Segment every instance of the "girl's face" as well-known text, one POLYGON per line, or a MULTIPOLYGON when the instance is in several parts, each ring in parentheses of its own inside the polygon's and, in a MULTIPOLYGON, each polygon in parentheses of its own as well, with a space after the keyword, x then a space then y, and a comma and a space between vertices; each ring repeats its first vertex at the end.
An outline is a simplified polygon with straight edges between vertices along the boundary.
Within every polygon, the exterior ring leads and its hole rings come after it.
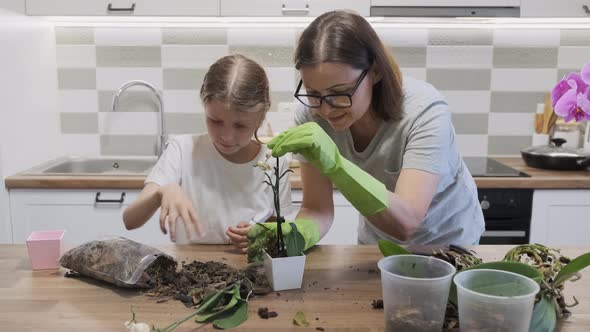
MULTIPOLYGON (((299 92, 311 95, 319 95, 324 96, 330 94, 350 93, 361 76, 364 70, 356 69, 346 64, 329 62, 325 62, 313 66, 303 67, 300 72, 305 90, 299 92)), ((334 130, 339 131, 345 130, 351 127, 355 122, 366 114, 370 107, 373 90, 372 88, 375 82, 375 77, 372 71, 368 71, 366 75, 362 80, 352 96, 352 105, 347 108, 335 108, 331 106, 324 100, 319 108, 313 108, 313 110, 329 123, 334 130)))
POLYGON ((223 155, 228 156, 232 156, 249 145, 255 132, 258 128, 263 119, 264 112, 243 112, 231 110, 227 104, 216 100, 212 100, 204 104, 208 133, 218 151, 223 155))

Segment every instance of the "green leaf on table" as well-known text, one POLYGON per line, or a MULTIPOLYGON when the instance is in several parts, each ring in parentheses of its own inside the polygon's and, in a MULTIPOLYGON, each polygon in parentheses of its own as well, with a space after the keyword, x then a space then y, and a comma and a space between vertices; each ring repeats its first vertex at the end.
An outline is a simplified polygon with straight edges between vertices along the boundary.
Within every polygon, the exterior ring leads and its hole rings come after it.
POLYGON ((245 322, 248 318, 248 302, 244 300, 240 299, 237 304, 229 311, 223 313, 216 319, 213 322, 214 327, 221 329, 230 329, 238 326, 245 322))
POLYGON ((292 226, 292 230, 285 238, 285 243, 287 254, 290 257, 297 256, 301 255, 304 250, 305 246, 305 240, 302 234, 299 232, 295 223, 288 223, 292 226))
POLYGON ((234 284, 233 288, 229 291, 224 291, 224 297, 227 301, 227 304, 224 306, 217 306, 210 308, 213 310, 203 312, 203 314, 197 316, 195 320, 197 322, 204 322, 216 317, 221 314, 230 310, 235 306, 236 306, 241 299, 240 294, 240 288, 239 284, 234 284), (229 297, 229 300, 226 299, 229 297))
POLYGON ((529 329, 529 332, 550 332, 554 331, 556 324, 557 317, 556 316, 556 309, 552 301, 545 296, 543 296, 539 302, 535 306, 533 311, 529 329))
MULTIPOLYGON (((537 269, 529 265, 523 263, 517 262, 497 261, 495 262, 489 262, 480 264, 464 269, 463 271, 478 269, 488 269, 499 270, 516 273, 530 278, 539 284, 540 284, 544 276, 537 269)), ((457 290, 454 281, 451 285, 451 288, 449 296, 449 301, 457 306, 457 290)))
POLYGON ((302 311, 298 311, 295 315, 293 319, 293 324, 299 326, 303 327, 307 327, 309 326, 309 322, 306 319, 305 315, 302 311))
POLYGON ((201 303, 197 309, 197 313, 204 313, 212 310, 219 306, 219 303, 225 298, 222 296, 236 287, 234 285, 230 285, 230 286, 211 294, 204 299, 201 303))
POLYGON ((393 255, 412 254, 411 252, 400 246, 390 241, 386 240, 379 240, 378 245, 380 250, 384 257, 393 256, 393 255))
POLYGON ((555 286, 566 281, 572 277, 576 273, 580 271, 590 265, 590 253, 586 253, 580 256, 579 256, 563 267, 559 272, 555 278, 553 285, 555 286))

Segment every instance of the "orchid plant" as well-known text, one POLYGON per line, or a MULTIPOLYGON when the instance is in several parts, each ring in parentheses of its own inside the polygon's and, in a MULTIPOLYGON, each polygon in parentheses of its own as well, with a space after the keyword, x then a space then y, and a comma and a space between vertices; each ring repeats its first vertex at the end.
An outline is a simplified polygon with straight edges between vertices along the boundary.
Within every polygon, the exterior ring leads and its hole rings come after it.
POLYGON ((579 73, 575 72, 571 72, 554 87, 551 94, 552 105, 556 114, 562 117, 566 123, 572 120, 579 122, 585 119, 590 121, 590 62, 587 62, 583 67, 579 73))

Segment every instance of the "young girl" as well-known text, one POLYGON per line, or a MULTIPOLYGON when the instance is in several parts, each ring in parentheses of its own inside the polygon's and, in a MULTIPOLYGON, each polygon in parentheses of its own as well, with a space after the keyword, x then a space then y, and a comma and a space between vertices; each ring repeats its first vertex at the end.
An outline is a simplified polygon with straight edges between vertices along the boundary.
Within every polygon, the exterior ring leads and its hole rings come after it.
MULTIPOLYGON (((126 228, 130 230, 142 227, 160 207, 160 228, 164 234, 170 233, 170 239, 174 242, 184 227, 190 243, 213 244, 222 244, 230 242, 245 252, 248 244, 246 236, 250 227, 248 221, 256 215, 273 208, 272 188, 263 183, 265 178, 263 169, 252 167, 257 161, 266 159, 267 148, 259 143, 255 134, 270 107, 268 79, 263 68, 255 62, 241 55, 232 55, 221 58, 211 66, 205 76, 200 95, 205 110, 208 133, 195 135, 182 135, 170 140, 165 151, 145 181, 145 186, 135 202, 126 209, 123 217, 126 228)), ((291 202, 290 185, 286 176, 280 182, 281 209, 289 209, 291 202)), ((288 166, 286 158, 281 158, 280 168, 285 171, 288 166)), ((267 161, 273 166, 274 157, 267 161)))

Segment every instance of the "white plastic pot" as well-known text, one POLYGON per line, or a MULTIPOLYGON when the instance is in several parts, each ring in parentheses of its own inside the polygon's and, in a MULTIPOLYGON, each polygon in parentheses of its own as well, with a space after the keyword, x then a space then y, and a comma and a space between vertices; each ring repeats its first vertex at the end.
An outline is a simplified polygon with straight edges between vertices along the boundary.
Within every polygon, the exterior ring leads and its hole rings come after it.
POLYGON ((264 251, 264 262, 267 279, 268 279, 274 291, 277 291, 301 288, 302 284, 306 257, 305 255, 289 257, 273 258, 264 251))

